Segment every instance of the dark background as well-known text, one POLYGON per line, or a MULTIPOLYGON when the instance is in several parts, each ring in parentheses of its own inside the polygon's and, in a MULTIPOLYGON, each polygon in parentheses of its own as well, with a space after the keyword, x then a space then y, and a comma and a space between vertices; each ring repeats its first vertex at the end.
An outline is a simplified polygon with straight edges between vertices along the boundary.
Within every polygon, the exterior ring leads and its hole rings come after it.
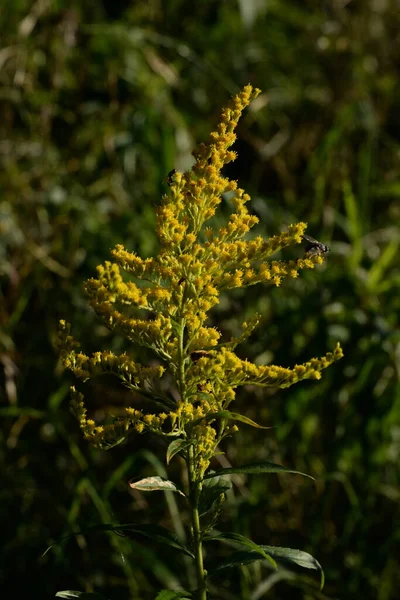
MULTIPOLYGON (((61 543, 40 559, 48 544, 71 531, 94 523, 157 522, 179 532, 185 518, 180 499, 170 500, 166 511, 163 494, 130 495, 125 481, 134 475, 163 473, 165 446, 161 440, 142 435, 109 452, 99 452, 84 444, 67 404, 71 375, 61 372, 54 344, 58 319, 70 320, 86 351, 124 348, 124 342, 109 336, 88 308, 80 285, 118 242, 146 257, 157 252, 153 210, 168 189, 163 181, 172 167, 183 171, 193 163, 189 152, 211 131, 229 97, 249 82, 263 91, 239 123, 238 158, 227 173, 252 195, 251 209, 260 217, 259 233, 268 236, 299 220, 308 221, 308 233, 332 247, 327 264, 277 288, 257 286, 227 295, 213 312, 214 324, 230 336, 242 318, 258 310, 263 316, 262 325, 238 352, 253 360, 288 366, 328 352, 340 340, 346 357, 325 372, 320 382, 304 382, 287 390, 241 389, 235 408, 273 429, 261 432, 243 427, 223 448, 230 464, 268 459, 314 475, 316 484, 298 476, 239 477, 225 505, 221 528, 251 536, 256 542, 305 549, 319 560, 326 571, 326 598, 384 600, 398 599, 400 542, 399 504, 400 404, 399 262, 400 172, 400 4, 396 0, 216 1, 150 0, 146 2, 54 0, 3 0, 0 9, 0 322, 1 403, 0 581, 18 597, 52 598, 59 589, 95 590, 113 599, 151 600, 160 588, 186 582, 181 556, 140 539, 132 540, 103 533, 79 536, 61 543)), ((265 566, 239 569, 214 584, 213 599, 322 598, 317 591, 270 580, 265 566)), ((88 398, 101 417, 107 406, 128 400, 115 381, 90 385, 88 398)), ((178 460, 171 465, 173 477, 180 477, 178 460)))

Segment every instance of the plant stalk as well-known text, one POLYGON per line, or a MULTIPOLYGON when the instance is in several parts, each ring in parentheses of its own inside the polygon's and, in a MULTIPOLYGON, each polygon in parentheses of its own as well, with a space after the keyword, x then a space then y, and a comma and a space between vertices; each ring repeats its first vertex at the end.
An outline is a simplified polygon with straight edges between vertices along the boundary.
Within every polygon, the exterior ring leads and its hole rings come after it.
POLYGON ((203 555, 201 529, 198 507, 199 497, 201 489, 201 484, 195 480, 194 450, 192 446, 189 450, 188 457, 189 478, 190 492, 189 497, 190 503, 193 551, 195 556, 195 566, 197 582, 197 600, 207 600, 206 573, 203 562, 203 555))
MULTIPOLYGON (((192 535, 192 540, 193 550, 195 557, 195 568, 197 583, 197 596, 196 600, 207 600, 206 573, 204 569, 202 543, 201 528, 198 508, 199 498, 201 490, 201 483, 197 480, 196 473, 195 454, 193 446, 190 446, 187 455, 187 461, 189 485, 189 495, 192 535)), ((178 339, 178 376, 180 392, 182 401, 186 401, 185 371, 184 360, 184 338, 185 320, 181 315, 178 339)), ((183 303, 180 311, 182 315, 183 310, 183 303)))

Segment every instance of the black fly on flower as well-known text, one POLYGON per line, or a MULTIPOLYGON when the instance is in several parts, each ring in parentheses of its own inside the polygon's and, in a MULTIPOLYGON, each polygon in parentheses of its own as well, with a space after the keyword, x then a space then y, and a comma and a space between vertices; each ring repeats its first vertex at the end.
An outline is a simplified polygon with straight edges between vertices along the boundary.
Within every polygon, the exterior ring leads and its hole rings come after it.
POLYGON ((172 169, 168 174, 164 181, 170 188, 174 182, 174 177, 177 172, 176 169, 172 169))
POLYGON ((311 255, 315 255, 324 254, 330 251, 330 248, 326 245, 303 233, 303 239, 308 242, 305 248, 306 255, 310 256, 311 255))

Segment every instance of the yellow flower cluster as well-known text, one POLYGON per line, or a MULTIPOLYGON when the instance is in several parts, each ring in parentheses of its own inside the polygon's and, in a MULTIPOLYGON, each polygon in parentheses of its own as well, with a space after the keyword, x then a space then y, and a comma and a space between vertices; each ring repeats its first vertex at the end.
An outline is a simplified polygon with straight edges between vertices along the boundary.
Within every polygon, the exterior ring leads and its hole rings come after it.
MULTIPOLYGON (((135 421, 134 417, 127 419, 119 419, 109 425, 97 426, 93 420, 87 418, 87 411, 84 404, 82 394, 73 387, 71 389, 71 398, 70 405, 71 411, 78 420, 85 439, 91 443, 96 447, 103 449, 107 449, 119 444, 127 437, 127 433, 135 421)), ((138 411, 139 416, 142 414, 138 411)))
POLYGON ((211 412, 211 406, 205 399, 201 404, 194 402, 192 398, 190 402, 180 402, 175 410, 170 411, 169 416, 171 420, 172 432, 184 432, 188 424, 192 424, 200 419, 201 419, 211 412))
POLYGON ((116 355, 110 351, 96 352, 90 357, 80 352, 76 353, 79 343, 70 334, 70 325, 64 321, 61 321, 59 331, 59 344, 61 348, 61 358, 64 367, 69 369, 80 379, 84 381, 101 374, 108 373, 117 375, 126 387, 134 389, 139 389, 155 379, 160 379, 165 372, 165 368, 161 365, 153 367, 146 367, 133 361, 126 353, 120 355, 116 355))
POLYGON ((258 325, 259 325, 261 317, 259 314, 255 313, 250 319, 242 324, 242 333, 237 337, 232 337, 229 341, 224 343, 223 346, 232 350, 234 350, 239 344, 244 342, 251 334, 258 325))
POLYGON ((162 427, 164 423, 168 418, 167 413, 159 413, 158 415, 144 414, 139 410, 134 409, 130 407, 125 409, 127 417, 117 418, 113 423, 98 426, 93 419, 87 419, 87 410, 83 401, 83 395, 72 386, 71 389, 71 398, 70 405, 71 411, 77 419, 85 439, 100 449, 108 449, 123 442, 133 430, 140 434, 146 430, 154 432, 159 434, 163 434, 162 427))
POLYGON ((216 430, 211 425, 202 424, 195 427, 193 431, 195 443, 194 445, 195 457, 195 461, 198 467, 197 476, 200 480, 202 478, 209 465, 212 458, 215 454, 216 446, 218 442, 216 430))
POLYGON ((258 314, 244 324, 242 334, 227 341, 221 341, 221 331, 206 324, 211 309, 218 303, 221 290, 263 283, 279 286, 284 278, 297 278, 301 269, 311 269, 325 259, 320 253, 310 254, 296 260, 270 260, 275 253, 302 241, 307 224, 301 222, 285 227, 284 231, 266 240, 259 236, 248 239, 247 234, 259 221, 247 208, 250 197, 232 181, 221 175, 222 168, 237 156, 230 149, 236 138, 235 129, 243 110, 260 92, 248 84, 223 111, 217 129, 194 153, 196 161, 192 169, 184 173, 174 172, 169 181, 170 189, 157 211, 156 229, 161 249, 156 257, 143 259, 118 244, 111 253, 114 260, 98 267, 96 278, 89 279, 84 285, 90 304, 107 327, 115 330, 134 343, 151 348, 158 357, 159 364, 148 368, 136 363, 125 353, 117 356, 110 352, 98 352, 89 357, 77 351, 79 344, 70 334, 69 325, 61 323, 60 342, 63 364, 83 380, 106 372, 116 374, 126 386, 152 398, 161 408, 160 414, 145 414, 132 408, 126 409, 126 417, 101 428, 87 418, 82 396, 73 391, 73 409, 87 438, 100 447, 109 447, 125 438, 132 429, 139 433, 148 429, 161 435, 178 436, 192 440, 199 474, 204 473, 222 438, 236 429, 214 414, 226 410, 235 397, 236 386, 248 384, 266 386, 287 387, 303 379, 319 379, 321 371, 343 355, 340 346, 323 358, 314 358, 302 365, 286 368, 273 365, 259 366, 238 358, 234 352, 235 347, 248 337, 259 322, 258 314), (207 225, 221 202, 224 194, 232 206, 232 213, 225 224, 216 231, 207 225), (156 383, 166 371, 175 385, 175 394, 160 391, 156 383))
POLYGON ((239 359, 236 354, 225 347, 221 347, 218 352, 209 352, 197 360, 188 370, 186 379, 187 389, 192 392, 196 402, 198 399, 195 390, 208 391, 208 405, 213 404, 217 411, 226 409, 234 398, 234 389, 239 386, 246 385, 256 385, 266 387, 273 387, 286 388, 304 379, 320 379, 321 371, 343 356, 342 349, 338 343, 333 353, 331 352, 320 358, 313 358, 304 364, 296 365, 292 368, 286 368, 274 365, 258 366, 246 360, 239 359), (214 402, 210 402, 210 398, 214 398, 214 402), (206 381, 206 386, 201 385, 206 381))

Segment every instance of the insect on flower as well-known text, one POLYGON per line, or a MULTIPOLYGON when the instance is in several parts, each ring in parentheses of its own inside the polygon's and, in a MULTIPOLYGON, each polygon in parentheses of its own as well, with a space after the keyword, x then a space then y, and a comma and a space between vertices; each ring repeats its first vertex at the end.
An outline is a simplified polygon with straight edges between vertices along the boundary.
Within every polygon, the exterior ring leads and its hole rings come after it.
POLYGON ((303 233, 303 239, 309 243, 305 246, 305 251, 307 255, 311 255, 322 254, 329 252, 330 248, 326 245, 303 233))
POLYGON ((206 357, 210 354, 208 351, 202 350, 199 350, 191 352, 190 356, 193 362, 197 362, 200 358, 205 357, 206 357))
POLYGON ((168 174, 164 181, 170 188, 174 182, 174 176, 176 173, 177 172, 176 169, 172 169, 168 174))

